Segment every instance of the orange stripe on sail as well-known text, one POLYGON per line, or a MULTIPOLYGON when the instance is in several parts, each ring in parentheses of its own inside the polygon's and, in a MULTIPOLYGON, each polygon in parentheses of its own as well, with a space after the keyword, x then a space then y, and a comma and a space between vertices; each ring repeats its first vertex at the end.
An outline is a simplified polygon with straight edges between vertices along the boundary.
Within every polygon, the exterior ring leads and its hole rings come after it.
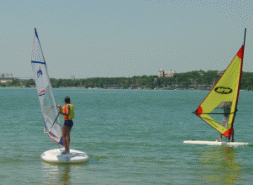
POLYGON ((231 129, 226 130, 223 134, 225 137, 230 138, 233 131, 233 127, 229 128, 231 129))
POLYGON ((244 46, 242 46, 238 52, 237 55, 241 60, 243 58, 244 50, 244 46))
POLYGON ((201 106, 199 106, 195 113, 196 113, 197 116, 200 116, 203 112, 203 110, 201 106))

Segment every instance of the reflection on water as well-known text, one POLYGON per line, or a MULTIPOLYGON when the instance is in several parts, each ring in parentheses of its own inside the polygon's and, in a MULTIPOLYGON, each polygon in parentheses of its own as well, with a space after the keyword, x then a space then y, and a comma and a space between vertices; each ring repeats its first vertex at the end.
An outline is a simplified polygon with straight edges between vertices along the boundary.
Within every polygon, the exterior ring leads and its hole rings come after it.
POLYGON ((236 153, 237 153, 235 148, 231 147, 218 147, 208 150, 202 151, 200 158, 200 165, 199 167, 201 171, 201 173, 199 173, 200 177, 198 177, 206 183, 217 184, 227 184, 240 183, 242 179, 241 180, 242 175, 240 172, 242 168, 240 162, 236 161, 235 159, 236 153))
POLYGON ((45 184, 62 184, 66 185, 73 184, 71 180, 71 171, 73 171, 78 170, 75 168, 79 168, 86 165, 88 163, 78 164, 54 164, 50 163, 42 162, 43 174, 44 179, 45 177, 45 184))
POLYGON ((64 168, 59 170, 63 172, 61 173, 60 173, 59 177, 59 181, 67 185, 68 184, 70 184, 71 177, 70 174, 70 166, 69 165, 63 166, 62 167, 64 168))

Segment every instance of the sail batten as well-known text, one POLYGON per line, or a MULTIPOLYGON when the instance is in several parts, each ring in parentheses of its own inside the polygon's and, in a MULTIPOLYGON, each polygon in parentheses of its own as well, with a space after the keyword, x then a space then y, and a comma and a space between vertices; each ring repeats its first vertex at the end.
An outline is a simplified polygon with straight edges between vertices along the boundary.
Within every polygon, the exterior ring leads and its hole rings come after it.
POLYGON ((45 64, 45 62, 37 61, 31 61, 31 63, 36 63, 45 64))
POLYGON ((58 117, 58 113, 56 105, 54 98, 50 81, 49 76, 47 70, 46 62, 44 57, 36 28, 35 27, 35 32, 32 51, 31 62, 32 67, 36 86, 38 96, 42 113, 44 123, 46 131, 46 132, 51 139, 59 144, 63 145, 62 140, 62 131, 61 124, 58 117))
MULTIPOLYGON (((244 50, 244 43, 240 48, 235 56, 226 69, 220 77, 209 93, 199 106, 195 112, 195 114, 207 123, 216 130, 222 134, 226 137, 230 138, 233 131, 233 126, 237 109, 237 105, 239 96, 241 79, 243 62, 244 50)), ((245 32, 246 35, 246 29, 245 32)))

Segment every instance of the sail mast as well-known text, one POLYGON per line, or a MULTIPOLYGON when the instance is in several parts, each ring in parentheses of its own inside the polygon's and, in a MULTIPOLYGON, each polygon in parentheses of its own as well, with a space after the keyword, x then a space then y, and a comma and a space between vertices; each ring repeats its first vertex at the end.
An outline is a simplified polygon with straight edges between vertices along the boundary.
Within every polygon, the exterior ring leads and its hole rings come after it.
POLYGON ((240 76, 238 88, 238 91, 235 110, 234 112, 235 112, 233 119, 232 126, 233 128, 234 120, 234 119, 236 115, 237 110, 237 106, 238 102, 240 89, 241 81, 242 72, 243 64, 244 53, 246 40, 246 30, 247 30, 245 27, 244 34, 244 39, 242 49, 243 47, 242 56, 241 66, 240 73, 241 71, 240 76))
MULTIPOLYGON (((245 28, 244 33, 244 39, 242 49, 243 47, 242 56, 241 67, 240 72, 241 70, 240 76, 238 88, 238 93, 237 97, 236 106, 235 113, 237 110, 237 105, 239 96, 241 81, 242 72, 243 64, 244 54, 246 39, 246 32, 247 28, 245 28)), ((235 118, 235 115, 234 116, 235 118)))
POLYGON ((234 113, 234 114, 231 125, 231 130, 230 130, 232 138, 232 141, 234 141, 234 130, 233 125, 234 127, 234 121, 236 114, 237 110, 238 110, 237 108, 239 96, 241 83, 242 72, 243 64, 244 52, 245 48, 246 36, 246 30, 247 30, 245 27, 244 34, 244 39, 242 49, 243 50, 242 53, 241 63, 240 74, 238 88, 238 92, 236 102, 234 113))
MULTIPOLYGON (((43 52, 41 44, 38 36, 37 29, 35 28, 34 29, 36 38, 37 37, 40 48, 41 52, 41 54, 43 58, 45 65, 46 67, 46 62, 43 52)), ((47 67, 46 68, 47 70, 47 67)))
POLYGON ((247 28, 245 28, 244 35, 244 40, 243 44, 245 47, 246 38, 246 34, 247 28))

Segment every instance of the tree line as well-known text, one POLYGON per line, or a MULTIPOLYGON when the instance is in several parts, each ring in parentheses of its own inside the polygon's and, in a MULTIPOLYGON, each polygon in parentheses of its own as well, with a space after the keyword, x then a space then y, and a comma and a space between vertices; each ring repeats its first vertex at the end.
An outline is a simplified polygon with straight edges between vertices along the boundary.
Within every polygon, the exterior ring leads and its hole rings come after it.
MULTIPOLYGON (((159 77, 156 75, 147 76, 145 75, 141 76, 125 77, 103 77, 80 79, 59 79, 51 78, 50 81, 53 88, 69 87, 90 88, 104 88, 127 89, 135 89, 139 88, 144 89, 173 89, 178 88, 187 89, 191 88, 195 89, 204 86, 213 86, 220 77, 220 74, 218 74, 218 71, 212 70, 206 71, 200 70, 198 71, 194 71, 183 73, 177 73, 172 77, 159 77)), ((12 82, 0 83, 0 86, 14 87, 31 87, 35 86, 34 80, 27 80, 21 81, 17 79, 13 79, 12 82)), ((241 82, 241 89, 249 90, 253 90, 253 72, 243 72, 241 82)))

